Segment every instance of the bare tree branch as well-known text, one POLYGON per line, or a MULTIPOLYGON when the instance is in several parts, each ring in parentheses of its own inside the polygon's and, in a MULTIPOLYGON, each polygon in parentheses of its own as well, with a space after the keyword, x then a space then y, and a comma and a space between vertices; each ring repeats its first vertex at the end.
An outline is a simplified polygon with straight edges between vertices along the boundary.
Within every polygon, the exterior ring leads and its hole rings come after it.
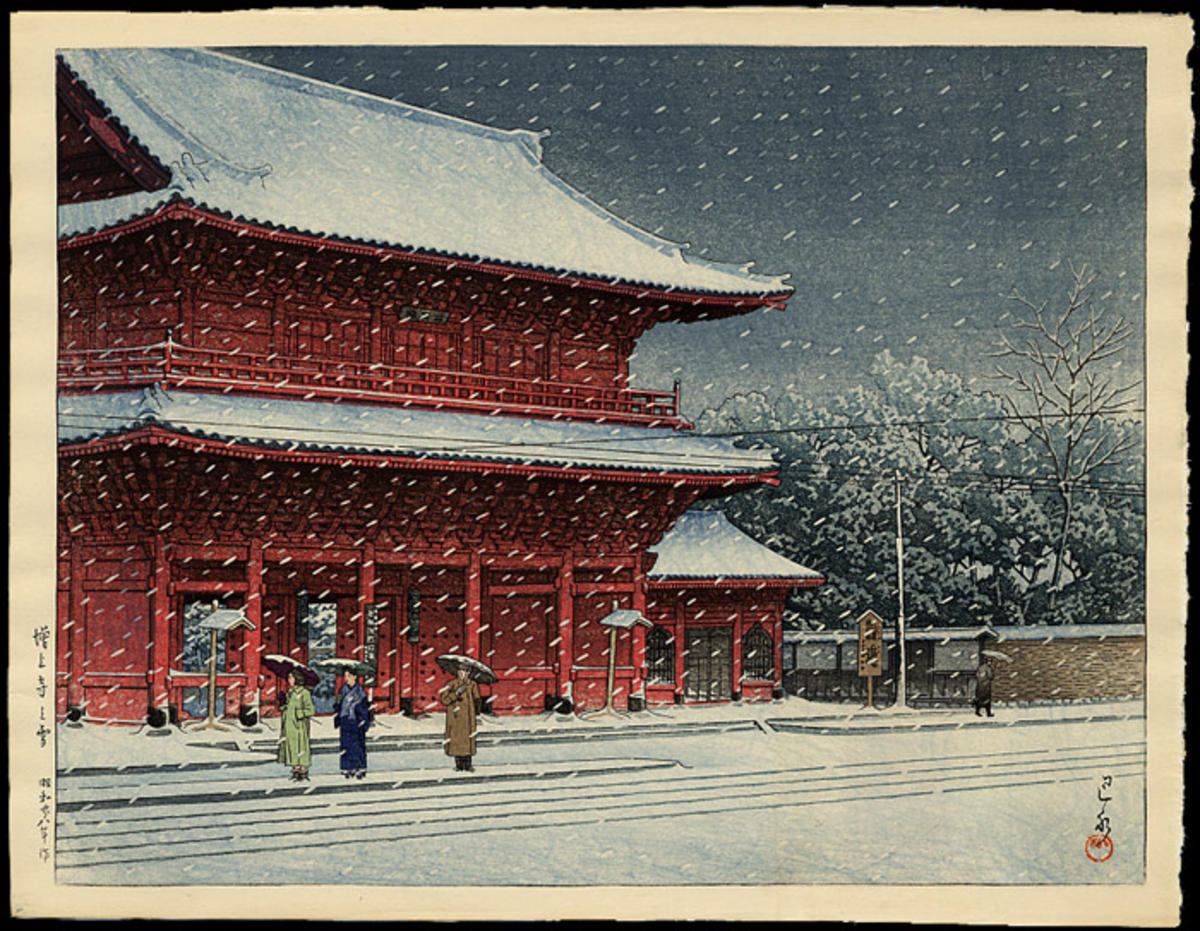
POLYGON ((1009 386, 1002 406, 1044 452, 1053 474, 1063 515, 1058 544, 1054 549, 1052 593, 1059 588, 1068 554, 1073 487, 1105 466, 1114 464, 1138 445, 1134 437, 1113 435, 1114 425, 1106 417, 1129 405, 1129 395, 1141 384, 1136 380, 1120 383, 1114 370, 1098 367, 1124 351, 1135 330, 1124 317, 1109 318, 1093 299, 1093 288, 1100 275, 1085 262, 1077 267, 1068 259, 1070 279, 1060 311, 1050 311, 1048 301, 1037 303, 1015 288, 1000 297, 1023 308, 1026 314, 1014 318, 1010 332, 999 335, 999 349, 990 356, 1007 361, 994 365, 994 375, 1009 386))

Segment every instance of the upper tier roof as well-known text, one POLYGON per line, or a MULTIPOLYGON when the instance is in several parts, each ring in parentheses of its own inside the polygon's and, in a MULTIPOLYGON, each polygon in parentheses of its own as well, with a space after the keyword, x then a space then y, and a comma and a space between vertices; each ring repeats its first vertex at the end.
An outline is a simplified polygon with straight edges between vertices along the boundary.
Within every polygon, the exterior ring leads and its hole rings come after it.
POLYGON ((170 184, 160 190, 59 206, 59 234, 61 239, 109 228, 179 199, 258 225, 403 249, 689 294, 777 297, 791 293, 785 277, 751 274, 748 265, 720 264, 685 255, 682 246, 639 229, 584 197, 541 164, 541 135, 525 130, 504 131, 203 50, 125 48, 62 51, 63 62, 132 137, 173 172, 170 184))

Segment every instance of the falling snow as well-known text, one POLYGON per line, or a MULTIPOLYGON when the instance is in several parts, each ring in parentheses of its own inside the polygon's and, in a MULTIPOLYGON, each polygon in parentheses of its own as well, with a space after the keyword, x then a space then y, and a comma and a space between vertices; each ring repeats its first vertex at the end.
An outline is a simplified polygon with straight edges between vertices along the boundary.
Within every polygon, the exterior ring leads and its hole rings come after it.
MULTIPOLYGON (((231 49, 233 56, 329 82, 308 92, 207 53, 135 50, 66 53, 69 61, 148 145, 178 154, 167 190, 67 205, 58 212, 64 236, 105 227, 182 197, 251 220, 379 245, 417 248, 676 289, 764 295, 794 286, 788 309, 650 329, 632 354, 631 382, 657 388, 682 374, 684 405, 699 413, 733 394, 794 392, 825 399, 861 382, 881 350, 950 367, 973 383, 988 371, 997 328, 1011 321, 998 294, 1047 292, 1063 265, 1084 260, 1106 276, 1096 301, 1140 323, 1144 289, 1144 52, 1131 49, 522 48, 231 49), (196 138, 174 126, 169 112, 205 82, 219 85, 196 138), (174 83, 149 82, 139 69, 164 55, 178 59, 174 83), (283 106, 308 132, 290 134, 274 116, 283 106)), ((159 740, 87 726, 61 730, 60 767, 113 767, 95 778, 67 773, 60 867, 71 881, 113 881, 102 835, 127 818, 146 861, 119 866, 124 882, 161 883, 160 858, 172 858, 184 883, 226 880, 211 865, 251 870, 259 881, 328 882, 330 843, 362 843, 373 882, 442 885, 460 858, 438 831, 472 836, 471 882, 615 882, 1086 882, 1095 876, 1059 853, 1091 799, 1071 752, 1097 744, 1121 749, 1128 854, 1107 879, 1140 882, 1141 703, 1117 703, 1103 731, 1071 708, 1011 709, 1011 719, 1054 726, 995 728, 973 739, 969 712, 945 711, 940 733, 885 726, 870 740, 855 713, 790 699, 725 709, 653 709, 593 740, 582 720, 483 721, 482 784, 438 776, 437 721, 380 718, 370 789, 386 811, 348 805, 328 757, 313 768, 319 794, 295 800, 305 815, 340 819, 327 834, 284 826, 275 835, 242 817, 283 820, 261 801, 275 793, 268 719, 256 734, 198 748, 181 730, 159 740), (964 796, 937 784, 954 778, 923 764, 956 753, 972 755, 964 796), (979 843, 978 806, 957 801, 985 789, 1005 806, 979 843), (1001 765, 983 751, 1052 776, 990 786, 1001 765), (663 722, 716 729, 704 736, 674 734, 677 752, 649 731, 663 722), (220 801, 164 801, 204 784, 220 801), (880 804, 872 779, 902 784, 901 795, 880 804), (139 763, 181 765, 181 772, 120 772, 139 763), (936 817, 944 831, 913 834, 910 824, 936 817), (141 807, 172 809, 154 820, 137 817, 141 807), (1020 859, 995 855, 1006 845, 1026 852, 1020 859), (229 827, 206 823, 223 809, 229 827)), ((152 389, 60 397, 59 440, 77 442, 156 423, 195 440, 570 467, 740 474, 774 468, 771 452, 685 431, 152 389)), ((819 573, 769 550, 714 511, 690 511, 650 551, 658 557, 650 578, 818 579, 819 573)), ((314 647, 336 649, 336 608, 312 623, 314 647)), ((171 668, 200 669, 207 641, 192 636, 171 668)), ((1137 339, 1114 364, 1141 367, 1137 339)), ((927 526, 915 541, 937 544, 927 526)), ((1096 625, 1092 636, 1124 635, 1096 625)))
MULTIPOLYGON (((165 867, 179 883, 227 883, 230 875, 250 875, 265 883, 330 883, 330 850, 351 843, 356 852, 353 882, 406 886, 527 883, 535 875, 539 884, 852 883, 1095 883, 1098 877, 1081 844, 1095 823, 1096 760, 1115 776, 1111 815, 1120 851, 1102 881, 1140 883, 1144 738, 1140 702, 1002 709, 995 722, 980 726, 969 709, 889 719, 850 708, 790 699, 741 708, 671 708, 605 724, 543 716, 531 721, 482 720, 476 772, 464 778, 440 763, 440 715, 417 721, 386 716, 372 732, 368 780, 347 786, 337 773, 337 753, 316 753, 311 783, 297 795, 271 757, 274 734, 226 736, 209 746, 183 733, 156 740, 99 726, 60 730, 65 772, 61 777, 59 881, 160 883, 165 867), (980 805, 1005 815, 990 820, 985 844, 978 841, 980 805), (911 825, 937 820, 939 831, 914 831, 911 825)), ((316 719, 314 739, 337 745, 327 719, 316 719)))
POLYGON ((200 50, 77 50, 63 55, 70 66, 129 126, 131 133, 172 165, 172 183, 161 191, 62 205, 58 210, 60 238, 107 227, 181 198, 237 217, 317 234, 529 266, 561 274, 582 274, 669 289, 768 294, 786 290, 779 277, 761 276, 705 256, 687 257, 681 245, 652 235, 603 210, 547 170, 542 162, 542 134, 523 130, 506 131, 366 95, 299 80, 200 50), (181 129, 170 116, 186 107, 187 129, 181 129), (238 100, 236 112, 224 103, 238 100))
POLYGON ((695 412, 741 390, 774 391, 803 369, 815 394, 831 397, 865 369, 881 344, 901 351, 911 335, 935 363, 986 370, 999 296, 1017 284, 1035 294, 1051 283, 1050 263, 1073 259, 1128 277, 1108 301, 1130 318, 1140 318, 1144 198, 1143 51, 1130 48, 762 49, 500 49, 236 49, 239 56, 502 128, 548 126, 552 132, 541 140, 546 165, 572 185, 640 227, 694 245, 697 256, 725 260, 754 257, 756 270, 790 276, 796 292, 786 313, 756 313, 751 334, 738 338, 729 321, 656 327, 640 341, 632 378, 648 387, 661 385, 678 358, 703 359, 713 387, 685 380, 683 403, 695 412), (804 332, 820 334, 820 352, 778 351, 783 340, 804 332), (932 310, 926 322, 879 311, 881 296, 891 305, 932 310), (871 212, 848 212, 873 197, 871 212), (936 286, 960 278, 953 291, 936 286))

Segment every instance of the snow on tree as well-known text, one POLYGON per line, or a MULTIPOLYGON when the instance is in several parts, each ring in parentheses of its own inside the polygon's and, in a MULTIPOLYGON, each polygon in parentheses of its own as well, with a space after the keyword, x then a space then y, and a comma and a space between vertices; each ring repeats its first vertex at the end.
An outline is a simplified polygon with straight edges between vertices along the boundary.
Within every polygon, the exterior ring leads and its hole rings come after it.
MULTIPOLYGON (((1056 607, 1049 604, 1047 580, 1057 551, 1055 493, 1043 478, 1042 457, 1019 423, 1012 423, 1002 398, 974 387, 960 375, 933 367, 920 356, 903 363, 886 351, 877 356, 864 383, 838 395, 829 404, 815 404, 800 391, 788 391, 773 399, 759 392, 736 396, 697 419, 700 432, 741 436, 737 445, 770 449, 781 467, 781 485, 741 493, 717 504, 739 528, 797 562, 818 567, 829 579, 824 587, 791 597, 792 614, 823 627, 844 627, 869 606, 884 613, 895 606, 895 534, 892 477, 897 469, 904 475, 906 608, 915 626, 1133 621, 1140 617, 1143 585, 1139 540, 1145 520, 1140 501, 1127 492, 1133 485, 1086 487, 1075 493, 1080 529, 1066 555, 1069 580, 1056 607)), ((1110 468, 1107 480, 1132 481, 1133 458, 1121 474, 1110 468)))
POLYGON ((1099 276, 1084 263, 1078 269, 1068 262, 1072 280, 1061 310, 1049 309, 1050 301, 1034 302, 1014 288, 1005 298, 1024 308, 1025 313, 1013 320, 1011 333, 1002 331, 995 374, 1006 384, 1005 407, 1041 450, 1054 478, 1053 485, 1059 500, 1060 518, 1050 589, 1052 602, 1062 583, 1078 486, 1103 475, 1139 444, 1136 432, 1113 424, 1109 417, 1127 410, 1140 381, 1119 379, 1114 359, 1120 355, 1135 330, 1123 316, 1112 317, 1095 299, 1095 285, 1099 276))

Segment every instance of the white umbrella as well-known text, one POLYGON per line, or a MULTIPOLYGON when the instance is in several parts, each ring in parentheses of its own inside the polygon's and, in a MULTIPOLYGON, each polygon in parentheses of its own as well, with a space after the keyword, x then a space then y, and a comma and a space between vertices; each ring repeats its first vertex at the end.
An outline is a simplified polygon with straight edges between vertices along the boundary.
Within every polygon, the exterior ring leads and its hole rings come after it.
POLYGON ((472 657, 454 653, 437 656, 436 661, 444 671, 453 674, 460 668, 466 668, 471 678, 484 684, 491 684, 496 682, 498 677, 487 665, 472 657))
POLYGON ((372 664, 357 659, 334 656, 332 657, 325 657, 312 661, 311 666, 321 672, 337 674, 344 669, 349 669, 359 676, 367 676, 375 674, 375 668, 372 664))
POLYGON ((999 659, 1009 663, 1013 662, 1012 658, 1008 655, 1000 651, 994 650, 986 649, 981 651, 981 655, 986 657, 999 659))

